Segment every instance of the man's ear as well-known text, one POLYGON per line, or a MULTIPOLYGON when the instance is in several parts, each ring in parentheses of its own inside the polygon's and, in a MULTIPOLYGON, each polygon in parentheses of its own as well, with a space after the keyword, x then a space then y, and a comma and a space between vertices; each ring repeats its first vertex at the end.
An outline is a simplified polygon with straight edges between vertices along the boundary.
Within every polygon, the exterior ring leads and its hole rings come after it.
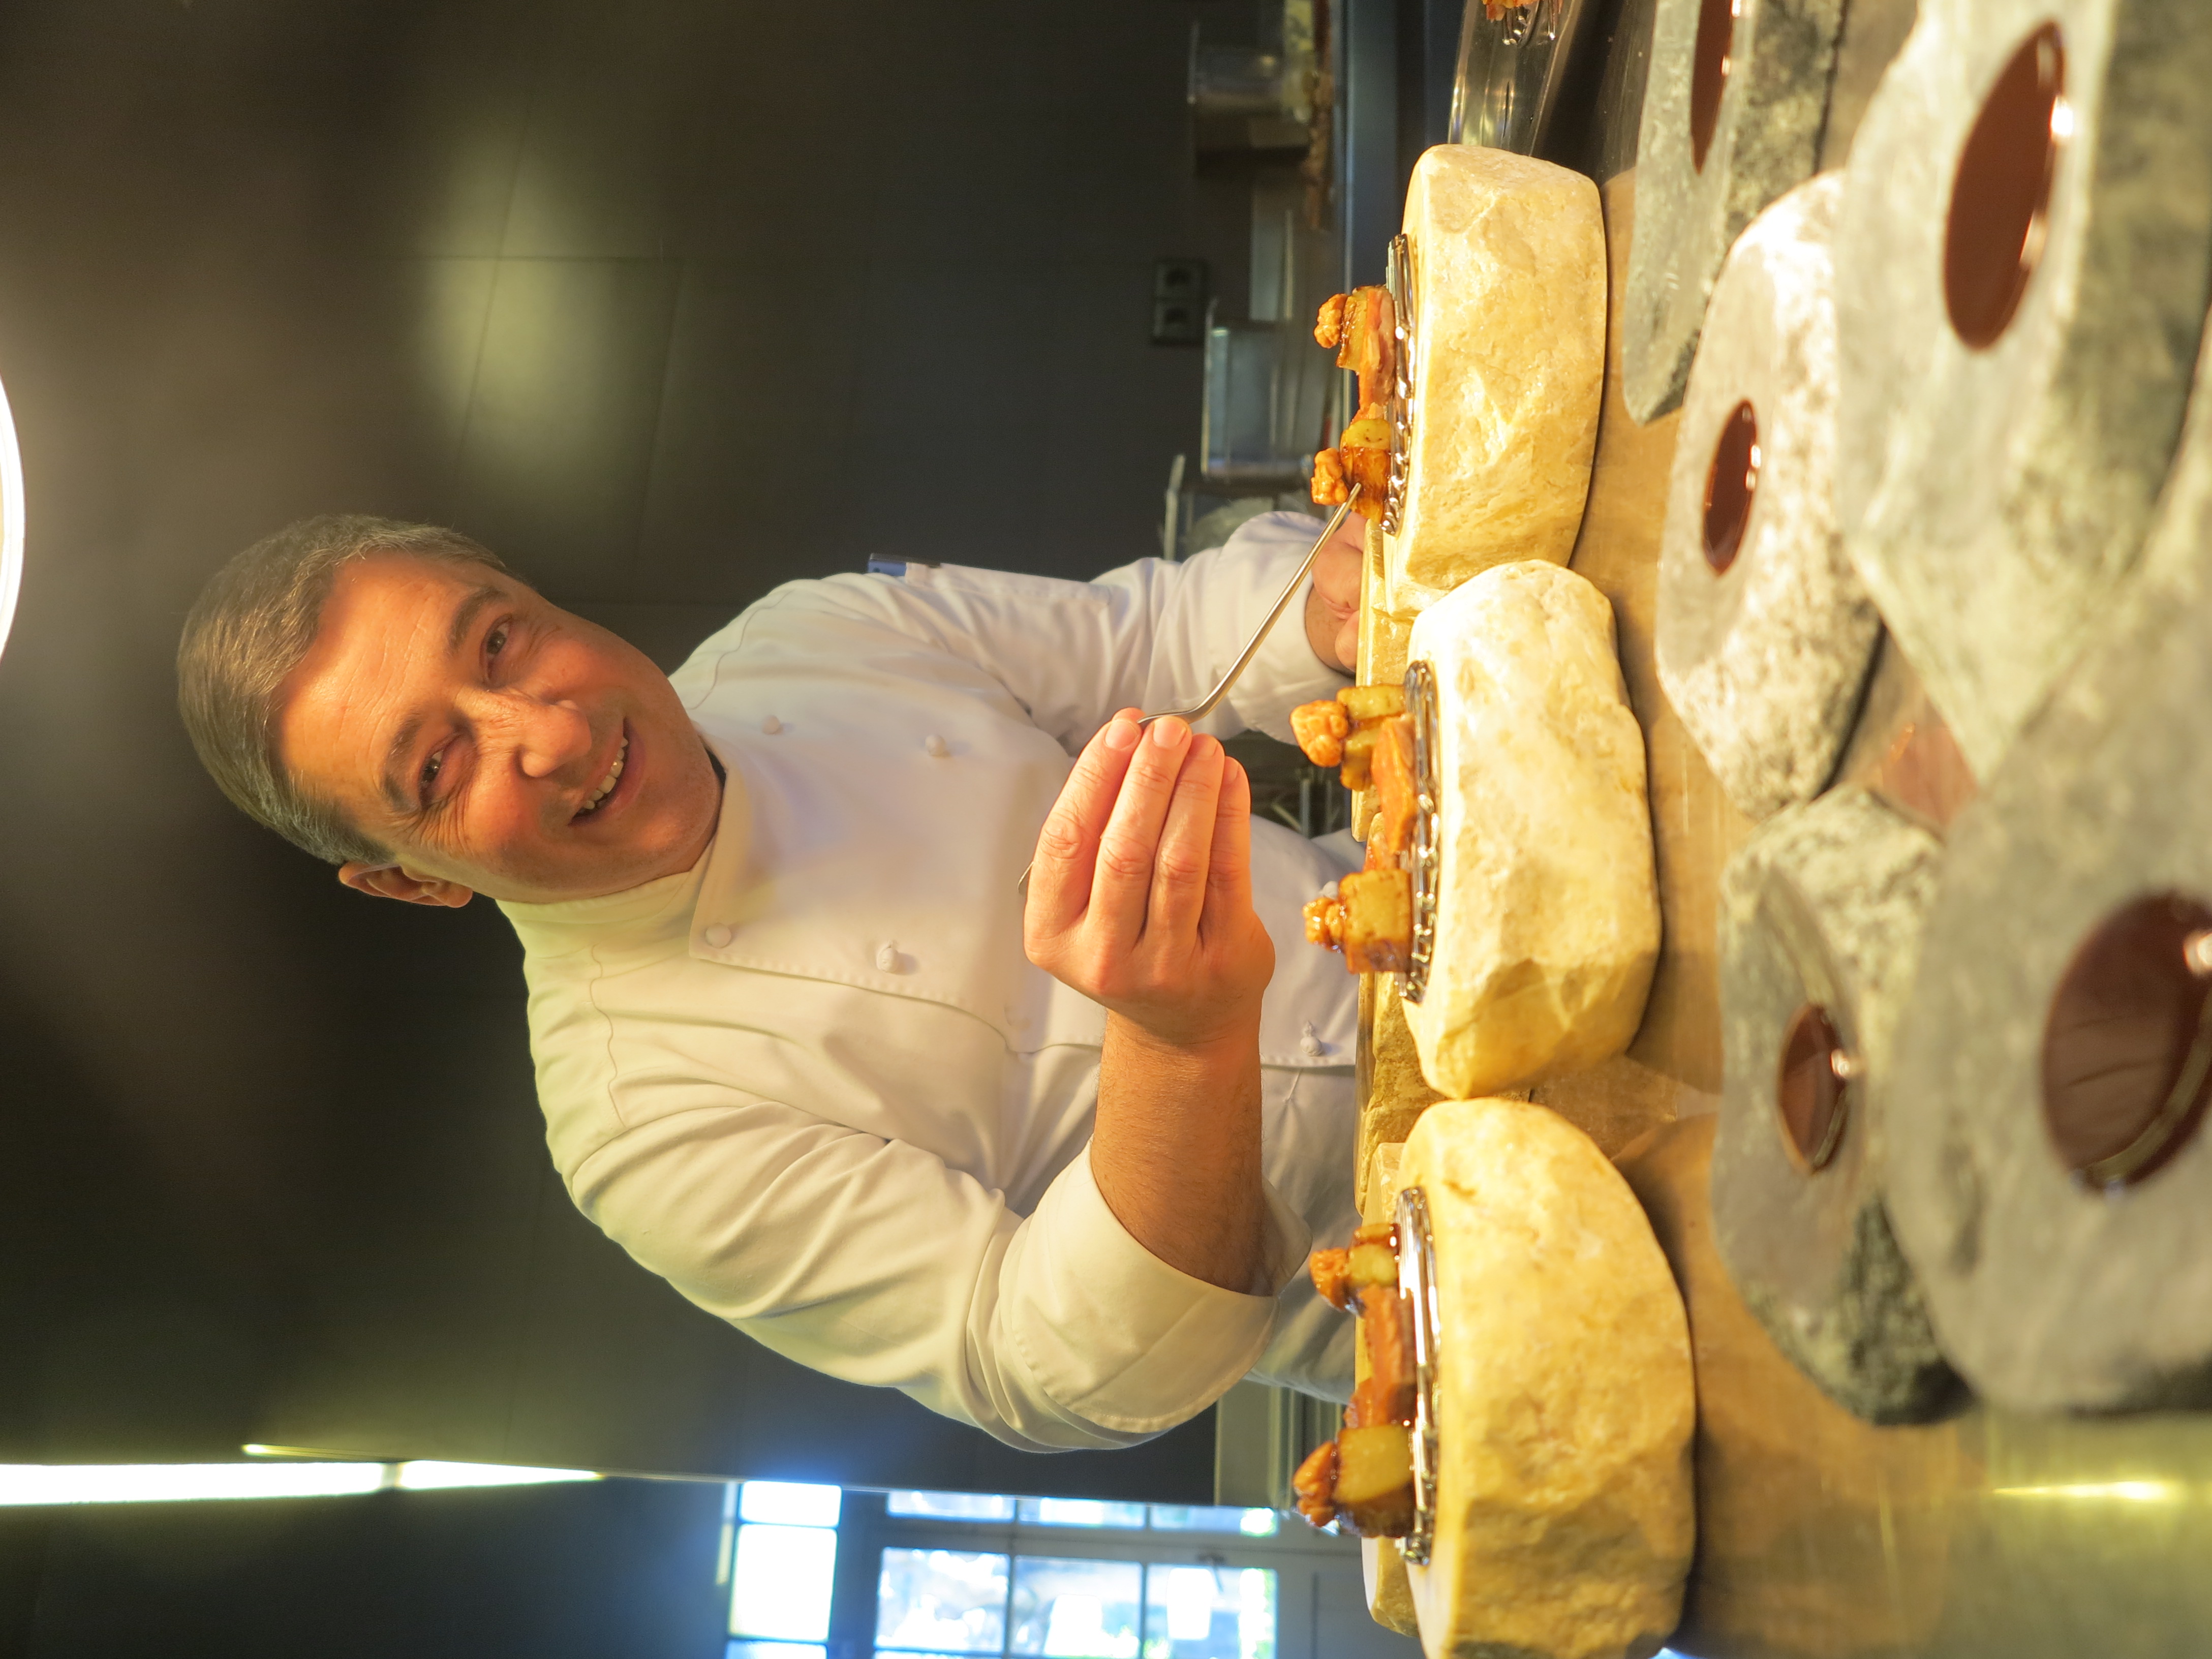
POLYGON ((416 876, 398 866, 350 862, 340 866, 337 876, 343 884, 366 894, 412 903, 458 908, 468 903, 474 895, 471 889, 454 882, 416 876))

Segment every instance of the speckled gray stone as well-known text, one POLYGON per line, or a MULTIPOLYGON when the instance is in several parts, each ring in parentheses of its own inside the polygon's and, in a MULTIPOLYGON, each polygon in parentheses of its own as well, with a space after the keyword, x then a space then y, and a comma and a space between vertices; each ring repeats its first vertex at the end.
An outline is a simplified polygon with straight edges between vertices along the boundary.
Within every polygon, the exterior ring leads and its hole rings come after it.
POLYGON ((1876 1424, 1925 1420, 1950 1408, 1962 1395, 1956 1377, 1936 1347, 1914 1278, 1894 1243, 1883 1199, 1886 1134, 1867 1086, 1881 1075, 1942 849, 1936 839, 1855 787, 1776 815, 1741 850, 1724 875, 1718 933, 1726 1076, 1713 1159, 1712 1198, 1716 1244, 1746 1302, 1787 1355, 1845 1408, 1876 1424), (1777 1098, 1781 1056, 1791 1023, 1807 1002, 1824 1007, 1863 1071, 1846 1090, 1848 1116, 1832 1160, 1808 1175, 1791 1156, 1777 1098))
POLYGON ((1879 88, 1854 141, 1837 240, 1836 270, 1839 359, 1838 508, 1852 560, 1978 775, 1986 776, 2062 667, 2083 649, 2134 562, 2178 434, 2212 272, 2212 41, 2202 0, 1927 0, 1915 31, 1879 88), (1955 164, 1988 88, 2021 42, 2048 19, 2062 28, 2074 138, 2060 150, 2041 259, 2008 329, 1986 350, 1970 350, 1950 325, 1943 287, 1947 222, 1955 164))
POLYGON ((1623 393, 1631 416, 1646 422, 1674 409, 1681 398, 1713 285, 1730 246, 1755 215, 1815 169, 1843 13, 1843 0, 1742 0, 1734 27, 1730 70, 1703 170, 1694 166, 1690 123, 1692 76, 1700 0, 1657 0, 1635 168, 1636 225, 1623 303, 1623 393))
POLYGON ((1738 240, 1717 284, 1678 432, 1661 553, 1656 643, 1658 674, 1669 699, 1732 802, 1754 820, 1812 797, 1832 775, 1850 727, 1880 631, 1880 617, 1850 568, 1834 523, 1832 491, 1836 379, 1830 240, 1842 186, 1839 173, 1800 185, 1769 207, 1738 240), (1705 499, 1717 444, 1744 400, 1754 408, 1761 459, 1751 513, 1733 564, 1717 575, 1705 555, 1705 499))
POLYGON ((2078 945, 2111 913, 2142 896, 2175 890, 2212 899, 2212 398, 2200 374, 2194 412, 2141 573, 2100 645, 2068 675, 1953 829, 1938 894, 1925 925, 1922 960, 1880 1091, 1891 1143, 1891 1218, 1923 1284, 1943 1348, 1979 1393, 2023 1411, 2212 1404, 2212 1136, 2200 1133, 2154 1174, 2112 1195, 2076 1182, 2050 1142, 2041 1112, 2040 1058, 2045 1011, 2078 945))

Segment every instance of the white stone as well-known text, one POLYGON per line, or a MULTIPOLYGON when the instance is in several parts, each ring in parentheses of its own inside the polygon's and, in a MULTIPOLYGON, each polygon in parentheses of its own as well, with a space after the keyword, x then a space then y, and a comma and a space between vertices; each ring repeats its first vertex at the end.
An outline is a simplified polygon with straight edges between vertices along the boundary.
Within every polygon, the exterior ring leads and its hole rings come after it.
POLYGON ((1425 612, 1413 628, 1411 655, 1432 665, 1438 688, 1439 877, 1434 957, 1421 1001, 1405 1009, 1427 1081, 1449 1098, 1491 1094, 1586 1069, 1622 1051, 1639 1024, 1661 931, 1641 730, 1626 700, 1609 603, 1587 580, 1553 564, 1531 562, 1492 568, 1425 612))
POLYGON ((1668 698, 1735 806, 1755 820, 1814 796, 1831 777, 1851 727, 1880 629, 1880 617, 1850 568, 1835 521, 1832 498, 1837 382, 1831 241, 1843 179, 1829 173, 1780 198, 1738 239, 1716 286, 1678 429, 1662 546, 1656 647, 1659 677, 1668 698), (1759 458, 1751 507, 1732 563, 1717 574, 1706 555, 1706 497, 1719 447, 1745 402, 1753 409, 1759 458))
POLYGON ((1924 0, 1915 30, 1885 75, 1853 141, 1835 246, 1839 366, 1837 507, 1850 558, 1978 778, 1987 779, 2018 729, 2092 639, 2130 574, 2179 433, 2212 272, 2212 36, 2201 0, 1924 0), (1944 276, 1954 176, 1984 96, 2017 48, 2046 21, 2062 32, 2068 141, 2058 148, 2038 261, 2008 326, 1987 347, 1970 346, 1952 325, 1944 276))
POLYGON ((1755 214, 1814 171, 1820 147, 1844 5, 1842 0, 1735 0, 1726 75, 1704 165, 1698 167, 1691 131, 1694 64, 1705 0, 1658 0, 1654 13, 1634 177, 1637 233, 1632 240, 1623 300, 1622 393, 1632 418, 1648 422, 1675 407, 1705 329, 1714 325, 1706 305, 1729 250, 1755 214))
POLYGON ((1589 1139, 1546 1107, 1477 1099, 1438 1104, 1424 1115, 1407 1143, 1399 1179, 1425 1194, 1435 1237, 1440 1331, 1437 1380, 1439 1481, 1431 1561, 1406 1570, 1424 1648, 1430 1659, 1510 1653, 1516 1659, 1639 1659, 1654 1652, 1676 1626, 1696 1533, 1690 1452, 1697 1412, 1687 1322, 1672 1273, 1629 1186, 1589 1139))
POLYGON ((1588 487, 1602 388, 1608 274, 1598 191, 1587 176, 1529 157, 1464 145, 1435 147, 1419 160, 1408 184, 1405 219, 1413 267, 1413 414, 1407 497, 1399 533, 1386 538, 1386 609, 1409 616, 1483 568, 1513 559, 1568 560, 1579 530, 1588 487))

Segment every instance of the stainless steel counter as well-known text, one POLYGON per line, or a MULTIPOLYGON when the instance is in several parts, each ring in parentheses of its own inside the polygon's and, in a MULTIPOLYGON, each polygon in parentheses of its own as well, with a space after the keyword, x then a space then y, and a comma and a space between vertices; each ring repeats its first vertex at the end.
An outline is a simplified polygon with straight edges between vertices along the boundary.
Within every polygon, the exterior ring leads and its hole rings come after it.
POLYGON ((1697 1456, 1700 1547, 1675 1650, 1703 1659, 2171 1659, 2212 1649, 2212 1414, 2163 1413, 2101 1419, 2022 1418, 1977 1407, 1945 1423, 1876 1430, 1837 1407, 1783 1358, 1735 1293, 1712 1249, 1705 1188, 1714 1118, 1703 1115, 1665 1127, 1622 1159, 1683 1285, 1691 1316, 1701 1402, 1697 1456))

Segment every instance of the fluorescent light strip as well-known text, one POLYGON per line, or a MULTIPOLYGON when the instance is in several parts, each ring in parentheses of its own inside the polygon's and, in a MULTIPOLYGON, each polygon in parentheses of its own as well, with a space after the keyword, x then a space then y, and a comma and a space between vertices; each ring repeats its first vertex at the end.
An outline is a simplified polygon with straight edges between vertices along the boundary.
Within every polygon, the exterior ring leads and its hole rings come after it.
POLYGON ((401 1489, 426 1490, 595 1481, 603 1478, 599 1474, 585 1470, 426 1461, 411 1461, 397 1465, 396 1486, 401 1489))
POLYGON ((597 1480, 603 1477, 588 1471, 419 1461, 398 1463, 269 1461, 249 1463, 120 1465, 0 1465, 0 1507, 129 1503, 289 1498, 359 1494, 382 1489, 431 1490, 597 1480))

